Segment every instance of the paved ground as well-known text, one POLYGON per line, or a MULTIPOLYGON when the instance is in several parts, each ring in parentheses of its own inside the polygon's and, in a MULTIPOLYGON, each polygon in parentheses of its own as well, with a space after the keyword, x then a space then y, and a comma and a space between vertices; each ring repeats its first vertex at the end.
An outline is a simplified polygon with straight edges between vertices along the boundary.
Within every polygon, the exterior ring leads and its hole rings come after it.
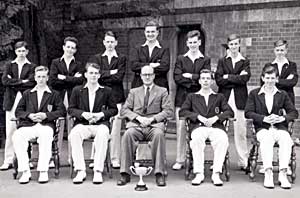
MULTIPOLYGON (((91 181, 92 179, 92 171, 89 169, 87 180, 81 185, 73 185, 69 175, 69 168, 65 167, 61 168, 60 178, 55 180, 53 173, 50 169, 50 182, 46 184, 37 184, 37 173, 33 170, 33 177, 31 182, 26 185, 22 185, 18 184, 17 180, 13 180, 12 175, 12 170, 0 172, 0 198, 11 198, 16 197, 21 198, 25 198, 29 197, 34 198, 41 198, 45 197, 58 198, 62 197, 66 198, 70 197, 74 198, 81 197, 120 197, 124 198, 128 197, 132 198, 139 197, 174 197, 178 198, 183 197, 187 197, 191 198, 196 197, 249 198, 270 197, 274 198, 299 197, 300 191, 300 178, 297 178, 292 190, 283 190, 277 184, 274 190, 265 189, 262 185, 263 179, 262 175, 257 175, 257 182, 250 182, 247 175, 237 169, 236 164, 236 154, 233 148, 232 137, 231 138, 230 154, 231 162, 231 178, 230 182, 225 182, 223 187, 216 187, 212 185, 210 178, 210 173, 207 169, 205 182, 199 186, 192 186, 189 181, 184 181, 184 171, 172 171, 170 168, 175 158, 176 141, 173 139, 168 139, 167 144, 167 153, 169 172, 167 180, 167 187, 156 187, 153 175, 145 178, 145 181, 150 189, 146 192, 135 192, 134 187, 139 179, 133 175, 132 182, 125 186, 120 187, 116 185, 116 181, 119 176, 118 171, 114 170, 113 175, 113 179, 109 179, 106 175, 104 176, 105 182, 100 185, 93 185, 91 181)), ((66 160, 65 152, 63 152, 62 159, 62 164, 66 165, 66 160)), ((300 162, 298 159, 297 170, 297 175, 300 176, 300 162)), ((3 148, 0 151, 0 162, 3 162, 3 148)), ((297 156, 300 156, 300 149, 298 146, 297 151, 297 156)), ((275 181, 277 181, 277 174, 274 175, 275 181)), ((63 146, 66 147, 66 142, 63 146)))

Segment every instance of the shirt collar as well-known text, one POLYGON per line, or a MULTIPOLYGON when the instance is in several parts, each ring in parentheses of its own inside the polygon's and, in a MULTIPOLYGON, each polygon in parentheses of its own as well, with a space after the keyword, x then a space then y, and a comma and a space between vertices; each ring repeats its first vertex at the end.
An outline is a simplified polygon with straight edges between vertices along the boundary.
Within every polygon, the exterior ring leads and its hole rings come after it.
MULTIPOLYGON (((97 87, 96 85, 97 89, 94 90, 98 90, 100 88, 105 88, 97 83, 97 87)), ((83 88, 88 88, 88 83, 86 83, 83 88)))
MULTIPOLYGON (((201 95, 202 96, 206 95, 207 94, 203 94, 203 92, 201 88, 197 93, 201 95)), ((208 95, 215 94, 216 94, 211 88, 208 95)))
MULTIPOLYGON (((162 48, 159 42, 158 41, 157 39, 154 45, 155 47, 162 48)), ((148 40, 142 45, 143 47, 147 45, 148 47, 149 45, 149 41, 148 40)))
POLYGON ((101 55, 104 56, 112 55, 112 57, 118 57, 118 55, 116 51, 116 49, 115 51, 114 49, 112 53, 108 53, 108 52, 106 49, 105 52, 101 55))
POLYGON ((186 57, 190 57, 188 58, 192 59, 192 56, 193 58, 196 57, 196 59, 203 58, 204 58, 204 56, 200 51, 200 50, 197 51, 196 56, 193 56, 191 55, 191 51, 190 50, 185 54, 183 55, 186 57))
MULTIPOLYGON (((65 56, 63 55, 60 59, 61 62, 64 58, 65 60, 65 56)), ((74 60, 75 62, 75 57, 73 56, 72 55, 71 61, 74 60)))
MULTIPOLYGON (((284 57, 283 64, 284 65, 285 64, 289 64, 289 63, 288 59, 284 57)), ((279 64, 279 62, 277 58, 275 58, 275 60, 271 63, 274 64, 280 65, 279 64)))
MULTIPOLYGON (((238 54, 236 58, 234 58, 238 61, 237 62, 241 60, 245 60, 245 59, 241 54, 239 51, 238 54)), ((227 53, 226 58, 232 58, 233 60, 232 54, 228 49, 227 53)))
MULTIPOLYGON (((258 95, 262 94, 266 94, 265 87, 264 85, 263 85, 258 93, 258 95)), ((278 91, 280 94, 280 92, 275 85, 273 92, 272 91, 272 95, 275 95, 278 91)))
MULTIPOLYGON (((26 64, 31 64, 31 63, 26 57, 25 60, 25 64, 28 63, 26 64)), ((17 59, 15 59, 10 63, 17 63, 17 59)))
POLYGON ((154 84, 153 83, 149 86, 143 85, 145 90, 148 88, 146 87, 149 87, 151 91, 152 87, 153 89, 154 84))
MULTIPOLYGON (((48 86, 47 86, 41 91, 45 92, 52 93, 52 92, 48 86)), ((34 92, 39 91, 37 89, 37 85, 29 92, 34 92)))

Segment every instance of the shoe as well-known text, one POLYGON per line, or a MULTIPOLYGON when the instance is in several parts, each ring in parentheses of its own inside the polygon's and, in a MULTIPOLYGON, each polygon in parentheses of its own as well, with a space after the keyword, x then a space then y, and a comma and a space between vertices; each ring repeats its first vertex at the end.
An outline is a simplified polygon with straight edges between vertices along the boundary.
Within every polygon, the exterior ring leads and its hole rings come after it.
POLYGON ((265 171, 264 183, 264 187, 267 188, 271 189, 274 188, 273 175, 273 173, 271 169, 265 171))
POLYGON ((121 177, 120 178, 117 182, 117 185, 120 186, 126 185, 126 184, 130 182, 130 175, 127 173, 121 173, 121 177))
POLYGON ((264 174, 265 172, 265 170, 263 166, 261 166, 258 172, 260 173, 258 174, 264 174))
POLYGON ((199 185, 204 181, 204 177, 205 178, 203 173, 197 173, 195 177, 192 181, 192 183, 191 181, 192 185, 199 185))
POLYGON ((83 183, 83 182, 86 178, 86 172, 82 170, 79 170, 77 173, 76 177, 73 179, 73 183, 75 184, 79 184, 83 183))
POLYGON ((31 162, 29 162, 29 166, 31 170, 32 169, 34 168, 34 164, 31 162))
POLYGON ((163 187, 161 186, 166 186, 165 178, 164 175, 160 174, 162 173, 158 173, 154 176, 156 176, 156 182, 157 186, 163 187))
POLYGON ((53 160, 52 159, 49 163, 49 168, 52 169, 50 168, 55 168, 55 165, 53 160))
POLYGON ((288 179, 287 176, 287 171, 282 171, 282 169, 279 173, 278 178, 279 183, 281 187, 281 188, 285 189, 289 189, 291 188, 291 184, 288 179))
POLYGON ((94 171, 93 183, 95 184, 99 184, 103 183, 102 172, 98 171, 94 171))
POLYGON ((213 166, 212 164, 209 168, 210 171, 213 171, 213 166))
POLYGON ((29 183, 29 182, 31 178, 31 172, 29 171, 23 171, 22 175, 19 180, 20 185, 21 184, 25 184, 29 183))
POLYGON ((179 170, 183 168, 183 164, 181 163, 176 162, 172 167, 173 170, 179 170))
POLYGON ((94 168, 94 163, 93 162, 89 164, 89 168, 92 169, 94 168))
POLYGON ((39 183, 47 183, 49 180, 48 176, 48 172, 46 171, 40 171, 40 172, 38 180, 39 183))
POLYGON ((117 169, 121 168, 120 167, 120 163, 117 161, 112 161, 112 168, 117 169))
POLYGON ((218 173, 213 173, 211 177, 212 181, 215 186, 222 186, 223 184, 223 182, 220 178, 220 174, 218 173))
POLYGON ((5 171, 11 169, 13 167, 12 164, 8 163, 3 163, 0 168, 1 171, 5 171))

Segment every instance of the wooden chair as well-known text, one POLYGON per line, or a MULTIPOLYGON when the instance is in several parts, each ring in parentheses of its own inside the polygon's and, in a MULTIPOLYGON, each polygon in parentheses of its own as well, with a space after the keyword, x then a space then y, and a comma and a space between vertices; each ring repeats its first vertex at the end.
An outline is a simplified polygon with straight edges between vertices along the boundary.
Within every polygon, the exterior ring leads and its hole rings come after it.
MULTIPOLYGON (((52 155, 51 160, 53 160, 55 166, 54 169, 55 178, 57 178, 59 177, 60 169, 59 171, 60 165, 60 161, 58 145, 58 134, 64 132, 64 127, 62 127, 64 124, 65 118, 63 117, 59 117, 61 118, 56 119, 55 124, 56 122, 55 132, 54 130, 52 145, 52 155)), ((31 156, 33 146, 38 144, 37 142, 37 138, 35 138, 29 141, 29 143, 28 150, 27 150, 30 161, 31 162, 37 162, 38 160, 38 158, 32 158, 32 154, 31 156)), ((13 178, 16 179, 18 174, 18 164, 16 156, 15 156, 13 161, 13 165, 14 169, 13 178)), ((18 119, 14 119, 11 121, 15 121, 17 124, 17 126, 19 121, 18 119)))

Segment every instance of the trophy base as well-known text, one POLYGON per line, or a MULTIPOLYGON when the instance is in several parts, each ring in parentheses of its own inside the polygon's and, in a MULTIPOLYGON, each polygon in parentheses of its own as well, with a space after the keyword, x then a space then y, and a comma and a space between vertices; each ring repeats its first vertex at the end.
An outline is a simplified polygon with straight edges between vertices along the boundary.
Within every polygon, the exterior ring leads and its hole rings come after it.
POLYGON ((142 185, 136 185, 135 190, 138 191, 144 191, 148 190, 148 189, 146 185, 146 184, 142 185))

